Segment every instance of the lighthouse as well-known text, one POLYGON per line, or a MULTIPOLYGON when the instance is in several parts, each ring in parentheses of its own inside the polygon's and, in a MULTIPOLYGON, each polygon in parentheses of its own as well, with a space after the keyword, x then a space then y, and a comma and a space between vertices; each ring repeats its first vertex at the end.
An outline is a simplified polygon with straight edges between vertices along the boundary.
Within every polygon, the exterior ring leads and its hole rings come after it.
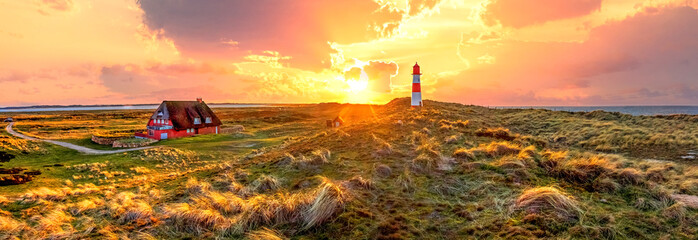
POLYGON ((421 87, 420 78, 421 74, 420 70, 420 66, 416 63, 413 67, 413 77, 412 90, 411 107, 419 107, 423 106, 422 104, 421 87))

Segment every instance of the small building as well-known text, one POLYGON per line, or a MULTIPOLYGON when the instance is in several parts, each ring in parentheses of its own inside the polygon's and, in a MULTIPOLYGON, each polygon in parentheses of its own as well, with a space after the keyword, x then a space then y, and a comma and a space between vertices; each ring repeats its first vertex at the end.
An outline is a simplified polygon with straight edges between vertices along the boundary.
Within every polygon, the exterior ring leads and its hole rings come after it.
POLYGON ((147 124, 147 133, 136 133, 136 138, 147 138, 159 140, 192 136, 200 134, 219 134, 221 124, 220 120, 201 98, 197 98, 197 101, 163 101, 156 111, 152 115, 147 124))
POLYGON ((7 118, 2 122, 14 122, 13 118, 11 117, 9 117, 7 118))
POLYGON ((343 125, 344 124, 344 120, 340 117, 338 116, 333 120, 326 120, 327 127, 331 127, 329 128, 335 127, 339 127, 343 125))

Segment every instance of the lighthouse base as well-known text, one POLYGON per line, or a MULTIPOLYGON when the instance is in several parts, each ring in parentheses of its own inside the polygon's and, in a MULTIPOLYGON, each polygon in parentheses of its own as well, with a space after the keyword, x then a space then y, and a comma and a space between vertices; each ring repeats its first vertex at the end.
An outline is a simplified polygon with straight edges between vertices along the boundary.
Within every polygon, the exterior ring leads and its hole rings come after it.
POLYGON ((411 102, 411 106, 414 107, 422 107, 423 105, 421 96, 421 92, 413 92, 412 95, 411 102))

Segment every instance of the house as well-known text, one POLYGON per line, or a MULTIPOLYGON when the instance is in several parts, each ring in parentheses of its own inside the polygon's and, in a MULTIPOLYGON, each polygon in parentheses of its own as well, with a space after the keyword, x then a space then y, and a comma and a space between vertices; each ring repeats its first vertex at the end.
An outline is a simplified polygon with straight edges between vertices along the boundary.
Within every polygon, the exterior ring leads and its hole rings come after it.
POLYGON ((197 98, 197 101, 163 101, 156 111, 152 115, 147 124, 147 133, 136 133, 136 138, 147 138, 159 140, 166 139, 186 137, 201 134, 218 134, 220 130, 221 122, 220 120, 201 98, 197 98))
POLYGON ((4 122, 13 122, 14 121, 12 117, 9 117, 5 119, 4 122))
POLYGON ((344 124, 344 120, 340 117, 339 116, 332 120, 326 120, 327 127, 339 127, 343 125, 344 124))

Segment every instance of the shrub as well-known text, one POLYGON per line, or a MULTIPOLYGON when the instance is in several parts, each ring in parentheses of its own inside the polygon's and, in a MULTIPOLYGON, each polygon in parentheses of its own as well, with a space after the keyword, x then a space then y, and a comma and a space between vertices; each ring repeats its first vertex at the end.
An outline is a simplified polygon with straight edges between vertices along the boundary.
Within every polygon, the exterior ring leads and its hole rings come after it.
POLYGON ((536 187, 525 191, 519 196, 515 203, 515 208, 524 210, 528 213, 532 213, 536 214, 549 212, 561 220, 568 221, 575 221, 578 219, 582 212, 573 198, 553 187, 536 187))

